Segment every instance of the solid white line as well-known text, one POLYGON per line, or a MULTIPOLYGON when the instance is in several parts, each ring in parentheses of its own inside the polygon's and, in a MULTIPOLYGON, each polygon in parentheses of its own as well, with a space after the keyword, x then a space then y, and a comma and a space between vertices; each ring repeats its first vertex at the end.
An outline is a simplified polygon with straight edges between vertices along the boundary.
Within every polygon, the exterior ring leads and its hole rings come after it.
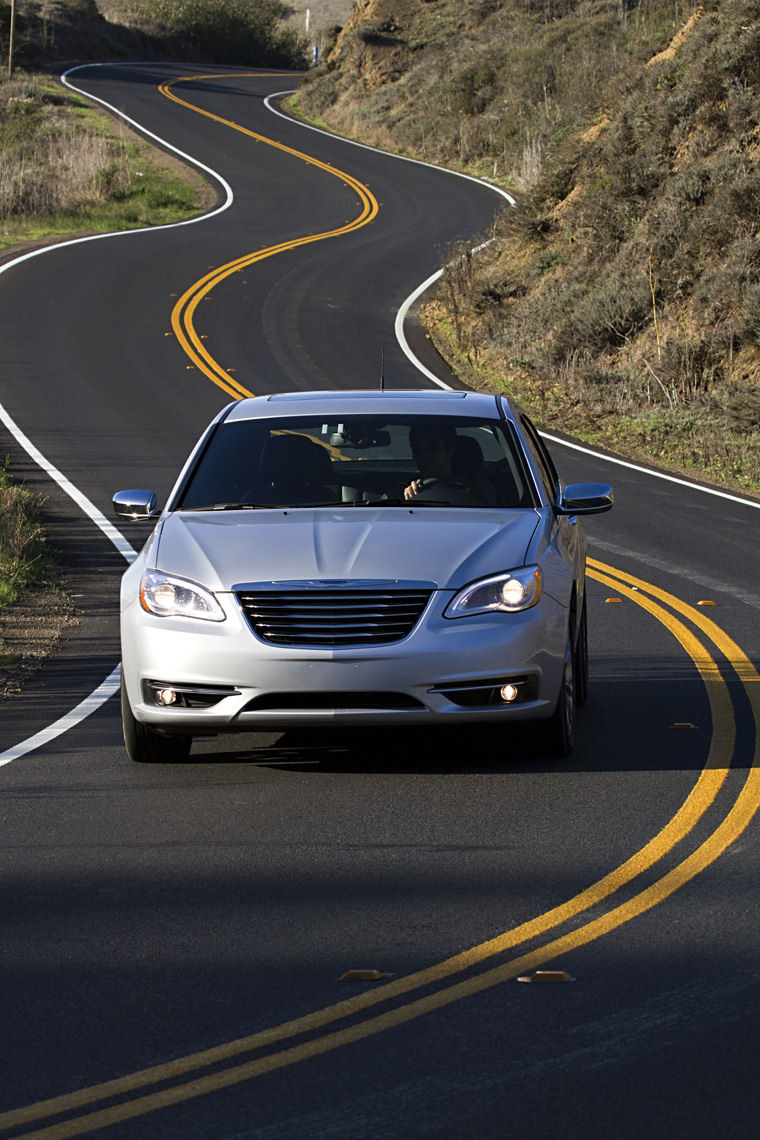
POLYGON ((43 746, 79 724, 97 710, 119 690, 121 669, 119 665, 112 672, 101 684, 101 685, 76 706, 53 723, 26 740, 0 753, 0 766, 4 766, 21 757, 43 746))
MULTIPOLYGON (((50 462, 42 454, 21 430, 4 407, 0 403, 0 421, 28 455, 73 501, 76 505, 101 531, 129 564, 137 557, 136 551, 120 532, 78 488, 50 462)), ((0 767, 5 765, 41 747, 78 724, 102 706, 118 688, 120 677, 120 665, 101 684, 101 685, 74 708, 51 725, 19 743, 0 753, 0 767)))
POLYGON ((397 314, 394 326, 395 335, 402 350, 407 357, 419 371, 423 373, 428 379, 439 387, 451 391, 451 386, 438 377, 421 362, 414 354, 407 340, 404 325, 410 309, 419 298, 443 276, 443 270, 439 270, 427 279, 404 301, 397 314))
MULTIPOLYGON (((442 277, 444 270, 439 270, 424 281, 403 303, 398 311, 394 325, 394 329, 397 340, 403 352, 414 366, 436 385, 447 390, 452 390, 450 385, 438 377, 417 358, 407 340, 404 327, 406 319, 411 308, 424 293, 442 277)), ((492 243, 493 238, 472 249, 470 254, 476 254, 492 243)))

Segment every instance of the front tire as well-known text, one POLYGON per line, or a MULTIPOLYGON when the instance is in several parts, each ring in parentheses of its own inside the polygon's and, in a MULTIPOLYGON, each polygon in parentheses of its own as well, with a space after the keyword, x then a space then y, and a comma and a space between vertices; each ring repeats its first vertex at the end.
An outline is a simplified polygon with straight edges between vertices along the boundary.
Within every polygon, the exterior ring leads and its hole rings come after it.
POLYGON ((550 718, 536 725, 539 731, 541 752, 544 756, 564 758, 571 754, 574 744, 576 700, 576 652, 572 644, 572 640, 569 636, 566 647, 562 680, 556 706, 550 718))
POLYGON ((589 661, 588 646, 587 613, 585 598, 577 633, 575 652, 575 675, 576 705, 581 706, 587 701, 589 689, 589 661))
POLYGON ((163 763, 180 763, 188 759, 191 746, 191 736, 164 736, 156 732, 149 727, 137 721, 130 706, 122 671, 121 686, 121 711, 123 739, 128 756, 133 762, 154 764, 163 763))

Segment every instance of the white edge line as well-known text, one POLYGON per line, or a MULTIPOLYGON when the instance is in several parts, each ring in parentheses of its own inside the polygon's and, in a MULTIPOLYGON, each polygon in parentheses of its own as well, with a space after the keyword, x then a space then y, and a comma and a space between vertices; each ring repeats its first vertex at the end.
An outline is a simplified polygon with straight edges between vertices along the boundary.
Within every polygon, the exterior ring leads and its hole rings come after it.
POLYGON ((50 725, 17 745, 11 747, 0 754, 0 766, 4 766, 45 745, 79 724, 97 710, 119 690, 121 670, 118 665, 99 686, 76 706, 50 725))
MULTIPOLYGON (((696 491, 760 510, 760 502, 668 474, 628 461, 599 452, 591 448, 561 438, 542 431, 541 436, 552 443, 606 462, 696 491)), ((269 101, 293 93, 293 91, 282 91, 268 96, 264 101, 265 106, 274 114, 306 130, 311 130, 340 142, 411 163, 437 170, 472 182, 501 196, 513 207, 517 202, 508 192, 482 179, 417 159, 372 147, 308 124, 293 116, 287 115, 272 106, 269 101)), ((422 363, 412 350, 405 335, 404 325, 410 310, 420 297, 438 281, 444 270, 439 270, 424 281, 402 304, 395 319, 394 330, 399 346, 415 368, 434 384, 443 389, 452 390, 450 385, 437 376, 422 363)), ((486 241, 470 252, 477 253, 491 243, 486 241)))
POLYGON ((428 379, 439 387, 451 391, 451 386, 438 377, 421 362, 414 354, 407 340, 404 327, 409 311, 419 298, 441 278, 444 270, 439 270, 428 278, 404 301, 397 314, 394 326, 396 338, 403 352, 416 368, 425 375, 428 379))
MULTIPOLYGON (((0 266, 0 275, 31 259, 67 247, 112 237, 124 237, 178 228, 208 220, 228 209, 233 204, 234 196, 231 186, 220 174, 142 126, 113 105, 75 86, 69 79, 73 73, 90 68, 115 67, 119 64, 80 64, 63 73, 59 78, 65 86, 107 109, 145 136, 215 179, 224 191, 224 201, 214 209, 196 217, 163 225, 91 235, 42 246, 17 257, 0 266)), ((0 420, 19 445, 49 478, 53 480, 101 531, 128 564, 137 557, 135 550, 122 534, 68 478, 46 459, 15 422, 0 402, 0 420)), ((118 689, 120 682, 120 665, 101 684, 72 710, 38 733, 0 753, 1 767, 39 748, 79 724, 104 704, 118 689)), ((129 67, 158 65, 145 63, 122 65, 129 67)))

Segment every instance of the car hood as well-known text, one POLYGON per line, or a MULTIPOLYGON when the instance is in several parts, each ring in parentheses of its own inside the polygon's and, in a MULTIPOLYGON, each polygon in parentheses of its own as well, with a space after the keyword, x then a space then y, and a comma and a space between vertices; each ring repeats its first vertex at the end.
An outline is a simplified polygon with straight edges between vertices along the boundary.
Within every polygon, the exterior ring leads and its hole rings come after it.
POLYGON ((344 579, 417 581, 452 589, 489 574, 522 565, 539 517, 535 510, 485 510, 433 508, 427 510, 354 508, 345 510, 324 508, 241 512, 184 512, 168 516, 162 524, 154 564, 155 568, 178 574, 219 592, 259 582, 344 579))

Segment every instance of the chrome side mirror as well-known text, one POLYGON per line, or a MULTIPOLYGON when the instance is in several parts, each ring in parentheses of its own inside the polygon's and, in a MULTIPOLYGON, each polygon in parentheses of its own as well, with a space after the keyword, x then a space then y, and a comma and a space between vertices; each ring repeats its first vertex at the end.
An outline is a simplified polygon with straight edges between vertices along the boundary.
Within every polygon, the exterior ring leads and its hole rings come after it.
POLYGON ((155 493, 147 490, 125 490, 116 493, 112 501, 115 514, 120 518, 133 520, 138 519, 147 519, 155 517, 161 513, 157 508, 157 501, 155 493))
POLYGON ((614 496, 612 488, 607 485, 591 483, 569 485, 565 488, 560 503, 557 508, 557 513, 564 515, 586 515, 602 513, 611 509, 614 502, 614 496))

